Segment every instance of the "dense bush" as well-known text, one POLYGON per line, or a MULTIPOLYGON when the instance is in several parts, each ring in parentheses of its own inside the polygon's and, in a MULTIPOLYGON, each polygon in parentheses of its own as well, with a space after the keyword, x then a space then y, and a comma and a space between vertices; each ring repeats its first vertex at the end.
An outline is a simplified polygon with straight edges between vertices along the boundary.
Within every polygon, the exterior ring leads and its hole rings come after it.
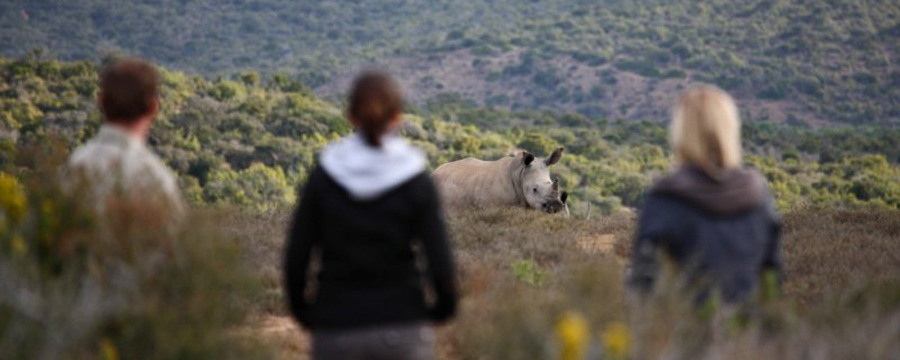
POLYGON ((251 297, 259 289, 258 282, 240 260, 238 243, 221 232, 214 218, 197 214, 183 220, 191 226, 172 226, 163 210, 145 202, 116 201, 107 215, 98 215, 74 197, 62 195, 45 181, 43 186, 25 188, 11 175, 0 173, 0 357, 7 359, 249 359, 266 357, 253 342, 233 338, 231 330, 244 322, 251 297))

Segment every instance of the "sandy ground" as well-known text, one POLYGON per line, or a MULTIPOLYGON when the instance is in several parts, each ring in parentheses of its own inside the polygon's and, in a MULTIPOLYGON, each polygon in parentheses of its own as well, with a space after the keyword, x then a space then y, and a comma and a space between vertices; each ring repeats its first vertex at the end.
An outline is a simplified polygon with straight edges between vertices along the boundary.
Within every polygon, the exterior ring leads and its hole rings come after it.
POLYGON ((248 326, 240 331, 240 336, 251 336, 260 339, 263 344, 275 352, 276 359, 281 359, 304 360, 309 359, 310 341, 307 333, 301 329, 299 325, 291 318, 287 316, 268 315, 266 316, 252 320, 248 326))

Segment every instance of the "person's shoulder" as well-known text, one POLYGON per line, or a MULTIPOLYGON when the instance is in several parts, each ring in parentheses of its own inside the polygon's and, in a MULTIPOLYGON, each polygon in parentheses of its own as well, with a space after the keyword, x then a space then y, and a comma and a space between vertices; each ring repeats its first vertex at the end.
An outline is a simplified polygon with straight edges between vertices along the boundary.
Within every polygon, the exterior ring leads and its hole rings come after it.
POLYGON ((309 172, 306 181, 297 184, 298 194, 319 194, 325 192, 336 191, 339 187, 336 183, 318 163, 309 172))
POLYGON ((431 177, 427 171, 424 171, 414 176, 403 185, 400 188, 409 193, 410 193, 417 203, 431 203, 438 200, 437 189, 431 177))
POLYGON ((126 161, 131 161, 140 162, 151 172, 153 176, 162 181, 174 183, 175 182, 175 178, 171 169, 165 164, 163 160, 154 153, 148 149, 143 149, 140 153, 126 161))
POLYGON ((111 151, 95 139, 92 139, 73 150, 68 159, 67 164, 74 167, 81 166, 89 166, 109 161, 110 156, 117 153, 116 151, 111 151))
POLYGON ((641 212, 673 212, 673 210, 678 209, 690 208, 690 204, 680 197, 664 192, 650 190, 646 192, 641 204, 641 212))
POLYGON ((330 181, 332 181, 330 177, 320 164, 316 164, 310 171, 306 182, 304 186, 321 186, 325 184, 330 181))
POLYGON ((406 182, 406 186, 407 186, 418 191, 424 191, 429 192, 434 190, 435 186, 433 181, 431 177, 427 171, 422 171, 411 178, 406 182))

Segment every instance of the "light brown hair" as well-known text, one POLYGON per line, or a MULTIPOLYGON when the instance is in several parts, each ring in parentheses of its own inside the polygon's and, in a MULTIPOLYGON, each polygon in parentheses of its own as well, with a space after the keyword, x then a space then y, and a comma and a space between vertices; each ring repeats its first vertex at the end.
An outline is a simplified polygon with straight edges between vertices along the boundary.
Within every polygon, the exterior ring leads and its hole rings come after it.
POLYGON ((371 146, 380 147, 382 136, 388 131, 391 124, 403 111, 403 98, 398 86, 388 75, 378 72, 364 72, 355 81, 350 96, 347 111, 347 117, 357 128, 371 146))
POLYGON ((722 90, 714 86, 702 85, 689 89, 682 95, 675 108, 670 129, 670 141, 677 160, 681 165, 692 165, 701 169, 709 175, 715 177, 723 170, 741 166, 740 121, 737 108, 732 97, 722 90))
POLYGON ((99 84, 100 88, 99 101, 101 110, 108 121, 131 122, 149 113, 158 102, 160 83, 160 76, 156 68, 148 62, 134 58, 126 58, 114 62, 104 68, 101 74, 99 84))

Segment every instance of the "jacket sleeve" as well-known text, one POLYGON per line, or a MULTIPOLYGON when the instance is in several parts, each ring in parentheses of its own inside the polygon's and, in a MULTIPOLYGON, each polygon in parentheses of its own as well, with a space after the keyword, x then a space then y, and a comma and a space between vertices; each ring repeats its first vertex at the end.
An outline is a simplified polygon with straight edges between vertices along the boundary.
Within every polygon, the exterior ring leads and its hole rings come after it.
POLYGON ((638 227, 631 251, 631 266, 626 281, 629 290, 640 295, 645 295, 651 291, 659 275, 659 264, 657 256, 661 237, 665 235, 664 222, 666 214, 660 213, 659 208, 662 204, 657 204, 652 195, 647 195, 639 216, 638 227))
POLYGON ((318 243, 321 231, 318 227, 318 222, 316 218, 318 199, 315 189, 315 181, 312 175, 310 180, 304 188, 294 215, 287 241, 287 246, 284 258, 284 285, 290 311, 300 323, 309 326, 307 312, 309 305, 306 301, 307 278, 313 246, 318 243))
POLYGON ((769 230, 770 236, 766 244, 765 253, 761 269, 762 272, 773 271, 778 276, 779 284, 783 279, 783 272, 781 256, 781 247, 782 225, 780 217, 775 207, 773 198, 769 197, 767 206, 768 210, 768 216, 771 222, 769 230))
POLYGON ((425 182, 424 201, 422 202, 420 214, 414 226, 415 235, 422 243, 428 265, 429 276, 435 292, 436 297, 435 302, 430 310, 431 319, 436 322, 442 322, 452 317, 455 313, 457 305, 457 290, 453 258, 444 222, 440 200, 433 182, 427 175, 425 182))

